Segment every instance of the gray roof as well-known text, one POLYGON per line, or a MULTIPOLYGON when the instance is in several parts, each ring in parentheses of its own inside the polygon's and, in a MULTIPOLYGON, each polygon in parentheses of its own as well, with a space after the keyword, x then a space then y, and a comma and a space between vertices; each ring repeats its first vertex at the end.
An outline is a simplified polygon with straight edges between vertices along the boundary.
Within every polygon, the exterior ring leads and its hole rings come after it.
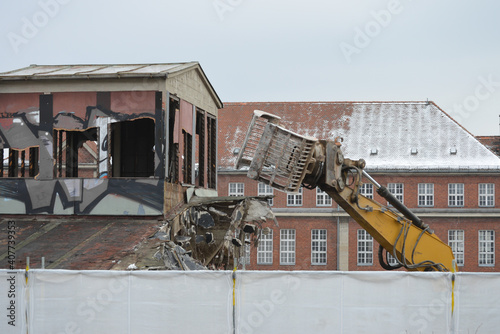
POLYGON ((129 64, 73 65, 35 65, 7 72, 0 73, 0 80, 16 80, 39 79, 64 79, 99 78, 140 77, 166 77, 170 74, 199 66, 199 62, 186 62, 184 63, 146 64, 129 64))
POLYGON ((220 120, 219 125, 220 136, 219 143, 219 166, 223 169, 232 169, 236 160, 233 149, 241 147, 253 110, 257 109, 281 116, 280 126, 302 135, 323 139, 343 138, 342 146, 345 157, 352 159, 366 159, 368 170, 443 171, 500 171, 500 159, 433 102, 259 102, 247 103, 225 103, 225 107, 219 113, 220 120))

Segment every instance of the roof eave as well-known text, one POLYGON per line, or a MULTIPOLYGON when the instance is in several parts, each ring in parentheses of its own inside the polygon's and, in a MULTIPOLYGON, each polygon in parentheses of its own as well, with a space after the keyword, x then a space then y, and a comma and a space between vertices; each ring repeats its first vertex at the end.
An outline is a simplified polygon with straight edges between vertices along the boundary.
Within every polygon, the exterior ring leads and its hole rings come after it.
POLYGON ((48 80, 65 80, 106 79, 146 78, 162 78, 166 79, 168 77, 168 73, 143 74, 127 73, 122 74, 118 73, 116 74, 95 75, 90 74, 86 75, 70 75, 38 76, 35 75, 31 76, 20 76, 4 78, 0 78, 0 82, 18 81, 41 80, 39 81, 48 80))

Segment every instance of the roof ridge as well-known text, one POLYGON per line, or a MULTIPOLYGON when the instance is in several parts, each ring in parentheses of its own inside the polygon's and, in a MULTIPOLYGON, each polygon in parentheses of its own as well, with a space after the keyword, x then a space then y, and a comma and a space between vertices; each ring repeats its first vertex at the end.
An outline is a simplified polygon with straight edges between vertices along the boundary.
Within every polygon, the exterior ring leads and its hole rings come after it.
POLYGON ((305 104, 303 103, 312 104, 324 103, 327 104, 347 104, 345 103, 354 104, 436 104, 432 101, 252 101, 250 102, 225 102, 225 104, 236 105, 236 104, 240 105, 261 104, 265 103, 268 104, 305 104))

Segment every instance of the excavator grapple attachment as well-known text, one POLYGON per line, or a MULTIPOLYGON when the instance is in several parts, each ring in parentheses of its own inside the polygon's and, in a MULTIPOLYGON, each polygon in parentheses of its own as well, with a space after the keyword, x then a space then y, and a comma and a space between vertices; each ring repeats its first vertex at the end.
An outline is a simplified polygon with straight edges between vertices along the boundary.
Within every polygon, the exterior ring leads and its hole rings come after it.
POLYGON ((294 192, 298 191, 305 176, 308 171, 308 167, 311 162, 311 158, 314 146, 319 141, 315 138, 309 137, 299 135, 283 128, 278 125, 280 118, 271 114, 261 111, 255 110, 242 147, 239 153, 236 165, 236 170, 244 167, 248 167, 247 177, 266 183, 277 189, 287 192, 294 192))

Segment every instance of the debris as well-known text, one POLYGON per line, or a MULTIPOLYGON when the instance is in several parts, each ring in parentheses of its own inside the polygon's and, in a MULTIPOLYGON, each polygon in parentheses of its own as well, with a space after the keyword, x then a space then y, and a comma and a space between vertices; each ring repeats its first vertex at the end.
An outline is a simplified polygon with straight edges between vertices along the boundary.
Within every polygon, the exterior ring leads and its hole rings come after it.
POLYGON ((183 243, 187 242, 191 240, 191 237, 190 236, 186 236, 179 235, 175 236, 175 241, 179 243, 183 243))
POLYGON ((127 267, 127 270, 135 270, 139 269, 136 265, 135 263, 131 264, 127 267))
MULTIPOLYGON (((167 270, 181 270, 224 269, 232 268, 239 263, 232 263, 243 257, 244 245, 257 244, 259 233, 262 229, 262 224, 268 219, 272 219, 277 223, 267 201, 259 198, 241 196, 237 197, 201 197, 193 196, 188 204, 166 223, 155 235, 162 243, 161 249, 155 254, 155 258, 162 260, 167 270), (245 238, 246 234, 252 234, 256 237, 246 240, 245 238)), ((270 229, 263 229, 263 233, 269 233, 270 229)))
POLYGON ((196 221, 195 223, 200 226, 206 229, 210 228, 214 226, 215 226, 215 222, 210 213, 206 212, 200 212, 200 216, 199 217, 196 221))
POLYGON ((243 231, 246 233, 255 233, 256 229, 256 226, 253 224, 245 224, 243 228, 243 231))
POLYGON ((205 235, 205 240, 207 244, 209 244, 213 242, 214 240, 213 235, 214 234, 210 232, 206 232, 205 235))
POLYGON ((167 269, 172 270, 205 270, 208 269, 196 260, 191 257, 187 251, 180 246, 175 244, 171 242, 166 242, 163 251, 162 258, 164 262, 167 269))
POLYGON ((218 215, 219 216, 223 217, 227 217, 228 215, 225 213, 221 211, 216 209, 213 207, 209 207, 208 211, 212 213, 214 213, 218 215))
POLYGON ((240 247, 242 246, 242 242, 238 239, 237 238, 233 238, 232 240, 232 244, 236 246, 236 247, 240 247))

